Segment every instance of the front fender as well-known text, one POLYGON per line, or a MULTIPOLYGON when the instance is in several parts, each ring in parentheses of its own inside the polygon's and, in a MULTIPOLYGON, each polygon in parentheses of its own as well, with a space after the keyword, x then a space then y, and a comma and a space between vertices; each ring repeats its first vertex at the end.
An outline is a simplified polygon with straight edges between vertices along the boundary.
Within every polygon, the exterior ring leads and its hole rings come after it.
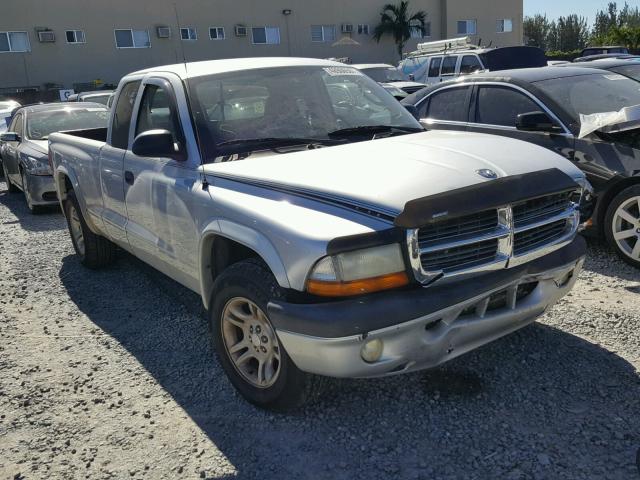
POLYGON ((290 284, 284 264, 279 254, 269 239, 259 232, 244 225, 225 219, 216 219, 209 222, 203 230, 199 246, 200 258, 200 286, 203 304, 208 310, 210 297, 213 289, 213 277, 211 273, 211 250, 214 238, 220 236, 239 243, 256 252, 269 267, 279 285, 284 288, 290 288, 290 284))

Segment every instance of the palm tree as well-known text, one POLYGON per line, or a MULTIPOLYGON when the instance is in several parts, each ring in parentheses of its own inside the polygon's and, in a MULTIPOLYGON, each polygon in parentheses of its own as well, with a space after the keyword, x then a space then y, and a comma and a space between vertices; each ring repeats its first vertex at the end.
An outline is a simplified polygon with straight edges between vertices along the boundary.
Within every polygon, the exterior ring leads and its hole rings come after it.
POLYGON ((380 23, 374 29, 373 37, 378 43, 385 34, 393 36, 400 58, 402 58, 404 47, 406 43, 411 37, 412 30, 419 30, 424 36, 425 28, 425 23, 427 15, 425 11, 419 11, 411 15, 408 13, 409 1, 402 0, 398 5, 386 4, 381 11, 380 23))

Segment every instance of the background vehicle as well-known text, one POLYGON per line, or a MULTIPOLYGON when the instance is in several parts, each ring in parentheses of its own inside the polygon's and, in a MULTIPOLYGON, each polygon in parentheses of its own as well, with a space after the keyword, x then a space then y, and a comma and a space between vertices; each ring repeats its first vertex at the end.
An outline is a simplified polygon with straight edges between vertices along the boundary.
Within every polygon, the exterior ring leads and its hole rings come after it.
POLYGON ((532 68, 546 66, 547 62, 544 52, 540 48, 519 46, 494 48, 480 48, 470 43, 469 37, 418 44, 418 50, 409 54, 405 59, 401 61, 398 68, 406 78, 429 85, 452 79, 459 76, 466 75, 482 71, 495 71, 520 68, 532 68))
POLYGON ((108 104, 109 99, 112 95, 114 93, 113 90, 100 90, 94 91, 83 92, 76 94, 70 95, 67 101, 70 102, 91 102, 106 105, 108 104))
POLYGON ((596 190, 597 202, 592 219, 597 231, 603 235, 623 259, 636 267, 640 267, 640 157, 640 123, 627 131, 612 133, 597 131, 583 138, 577 138, 580 131, 580 115, 616 111, 624 107, 640 104, 640 89, 637 82, 619 75, 593 69, 570 67, 546 67, 546 68, 505 71, 498 75, 482 74, 424 89, 403 101, 429 128, 486 133, 520 139, 545 147, 566 157, 584 171, 596 190))
POLYGON ((404 80, 401 73, 393 66, 386 64, 356 64, 351 66, 359 70, 377 82, 390 92, 395 97, 400 100, 413 93, 425 87, 425 84, 404 80))
POLYGON ((413 117, 375 82, 352 67, 316 59, 256 58, 223 60, 166 66, 132 73, 121 80, 108 129, 52 134, 48 145, 57 187, 76 252, 85 266, 96 268, 114 261, 115 243, 201 295, 209 316, 210 330, 220 362, 236 389, 250 401, 264 407, 283 408, 303 402, 319 383, 316 375, 340 377, 375 377, 432 367, 515 330, 532 321, 572 288, 585 256, 584 240, 575 237, 579 221, 577 206, 586 186, 584 175, 566 159, 539 147, 507 139, 424 131, 413 117))
POLYGON ((640 56, 627 56, 629 57, 617 58, 611 58, 575 63, 571 66, 583 68, 595 68, 612 72, 622 75, 636 81, 640 82, 640 56))
POLYGON ((10 192, 23 191, 29 209, 35 213, 43 206, 57 204, 58 202, 48 157, 47 140, 51 133, 63 130, 76 130, 106 127, 109 113, 103 105, 91 103, 78 103, 71 106, 63 103, 55 103, 30 106, 18 109, 14 114, 8 131, 0 135, 0 157, 7 187, 10 192))
POLYGON ((625 47, 621 46, 599 46, 595 47, 589 47, 582 50, 580 56, 576 61, 580 61, 583 57, 591 57, 601 55, 620 55, 629 54, 629 50, 625 47))
POLYGON ((0 101, 0 133, 6 130, 12 113, 14 109, 15 109, 21 106, 18 102, 11 100, 6 101, 0 101))

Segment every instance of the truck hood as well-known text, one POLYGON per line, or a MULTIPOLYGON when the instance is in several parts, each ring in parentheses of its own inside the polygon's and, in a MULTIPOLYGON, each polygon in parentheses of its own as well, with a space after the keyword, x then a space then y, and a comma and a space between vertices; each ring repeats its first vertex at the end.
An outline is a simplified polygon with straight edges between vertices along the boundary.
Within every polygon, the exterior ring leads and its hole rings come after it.
POLYGON ((522 141, 484 134, 438 131, 420 133, 285 154, 260 155, 240 161, 222 163, 206 164, 201 167, 212 183, 219 177, 295 193, 317 196, 396 217, 402 211, 408 201, 489 181, 477 172, 484 169, 492 170, 499 178, 553 168, 561 170, 577 181, 582 181, 585 175, 566 159, 546 149, 522 141))

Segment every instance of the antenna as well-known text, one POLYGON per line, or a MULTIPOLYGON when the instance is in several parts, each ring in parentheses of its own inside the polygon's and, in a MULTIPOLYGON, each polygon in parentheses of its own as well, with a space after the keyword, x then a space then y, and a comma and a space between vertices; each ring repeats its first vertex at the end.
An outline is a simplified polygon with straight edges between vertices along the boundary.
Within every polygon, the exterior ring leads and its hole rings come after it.
MULTIPOLYGON (((198 153, 200 156, 200 162, 202 166, 204 161, 202 144, 200 140, 196 119, 191 107, 191 96, 189 91, 189 87, 188 64, 186 59, 186 55, 184 47, 184 43, 181 39, 181 25, 177 5, 176 3, 173 3, 178 31, 180 35, 180 42, 186 79, 183 83, 185 91, 187 108, 191 121, 193 124, 193 130, 198 148, 198 153)), ((207 190, 209 185, 204 172, 201 172, 202 184, 203 190, 207 190)))

